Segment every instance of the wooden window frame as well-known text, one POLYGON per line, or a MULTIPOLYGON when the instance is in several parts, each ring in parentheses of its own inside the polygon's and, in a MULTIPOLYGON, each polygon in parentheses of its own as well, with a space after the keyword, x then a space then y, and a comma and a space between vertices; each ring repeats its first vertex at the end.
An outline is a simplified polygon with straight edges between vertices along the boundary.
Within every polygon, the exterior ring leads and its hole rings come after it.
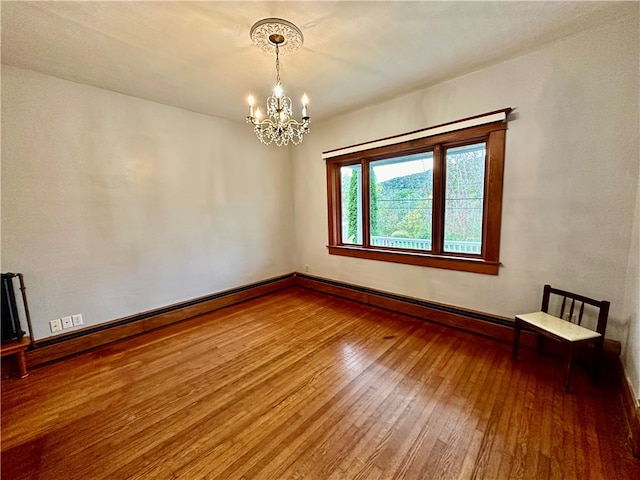
MULTIPOLYGON (((326 158, 328 212, 329 254, 414 265, 494 275, 498 274, 500 263, 499 258, 501 223, 506 129, 507 125, 506 117, 511 109, 504 109, 506 119, 462 129, 346 153, 326 158), (371 161, 433 151, 434 163, 433 178, 432 250, 428 252, 423 251, 370 245, 369 171, 371 161), (443 251, 444 223, 446 149, 481 142, 486 142, 482 237, 481 255, 443 251), (345 244, 342 240, 341 183, 340 167, 357 164, 362 166, 362 209, 363 245, 345 244)), ((464 119, 451 124, 463 122, 469 119, 464 119)))

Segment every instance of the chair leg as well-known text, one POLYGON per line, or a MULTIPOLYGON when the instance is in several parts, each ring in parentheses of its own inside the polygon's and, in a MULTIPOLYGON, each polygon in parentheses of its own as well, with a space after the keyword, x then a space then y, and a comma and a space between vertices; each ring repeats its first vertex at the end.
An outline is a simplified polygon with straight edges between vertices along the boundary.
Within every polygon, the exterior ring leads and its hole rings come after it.
POLYGON ((598 385, 600 364, 602 359, 603 341, 597 341, 594 346, 593 370, 593 384, 597 386, 598 385))
POLYGON ((519 345, 521 326, 518 320, 516 318, 514 325, 514 330, 513 349, 512 353, 513 357, 513 361, 517 361, 517 358, 519 345))
POLYGON ((569 343, 569 350, 565 367, 565 392, 569 392, 570 386, 570 380, 571 368, 573 353, 573 343, 569 343))

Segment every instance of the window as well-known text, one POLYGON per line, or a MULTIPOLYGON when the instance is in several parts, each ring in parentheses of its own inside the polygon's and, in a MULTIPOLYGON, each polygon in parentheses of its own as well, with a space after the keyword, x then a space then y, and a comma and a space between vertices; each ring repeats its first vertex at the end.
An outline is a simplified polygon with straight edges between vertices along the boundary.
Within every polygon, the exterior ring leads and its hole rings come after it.
POLYGON ((506 118, 510 108, 413 133, 325 153, 327 168, 329 218, 329 253, 362 258, 497 275, 499 266, 499 248, 506 118), (495 120, 497 112, 501 114, 499 121, 495 120))

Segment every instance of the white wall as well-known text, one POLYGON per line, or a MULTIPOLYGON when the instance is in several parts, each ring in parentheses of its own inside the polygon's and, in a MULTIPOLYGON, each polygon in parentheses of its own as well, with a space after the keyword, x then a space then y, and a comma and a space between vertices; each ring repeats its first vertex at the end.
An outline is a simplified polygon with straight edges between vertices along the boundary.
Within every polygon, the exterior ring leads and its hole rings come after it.
POLYGON ((636 406, 640 408, 640 282, 639 278, 640 274, 640 178, 639 180, 635 214, 633 220, 633 226, 632 241, 629 259, 624 312, 624 318, 628 320, 629 328, 623 364, 627 378, 634 391, 636 399, 636 406))
POLYGON ((24 272, 36 339, 50 336, 48 320, 82 312, 87 326, 291 272, 293 239, 290 160, 276 148, 265 148, 244 124, 234 123, 10 67, 2 68, 2 271, 24 272))
MULTIPOLYGON (((630 323, 638 324, 637 308, 631 316, 624 308, 632 230, 638 185, 639 79, 638 16, 565 39, 515 59, 313 126, 313 131, 294 154, 296 269, 301 272, 309 264, 309 274, 509 317, 519 313, 538 309, 544 282, 612 302, 607 337, 625 342, 630 323), (501 245, 501 268, 498 277, 334 256, 327 254, 327 213, 325 167, 321 152, 491 111, 514 106, 517 118, 508 124, 501 245)), ((637 350, 638 341, 629 345, 637 350)), ((639 359, 637 351, 630 356, 639 359)))

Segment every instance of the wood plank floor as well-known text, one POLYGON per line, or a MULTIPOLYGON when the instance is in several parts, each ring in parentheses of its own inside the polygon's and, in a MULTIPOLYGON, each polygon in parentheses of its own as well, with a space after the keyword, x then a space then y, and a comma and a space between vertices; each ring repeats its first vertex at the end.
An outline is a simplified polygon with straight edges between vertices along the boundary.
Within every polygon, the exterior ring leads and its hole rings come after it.
POLYGON ((571 394, 563 393, 561 361, 524 350, 514 365, 509 345, 296 287, 32 370, 27 379, 2 382, 2 479, 10 479, 258 479, 518 479, 640 479, 640 461, 630 455, 619 397, 612 380, 603 377, 600 388, 590 386, 586 369, 576 367, 571 394))

